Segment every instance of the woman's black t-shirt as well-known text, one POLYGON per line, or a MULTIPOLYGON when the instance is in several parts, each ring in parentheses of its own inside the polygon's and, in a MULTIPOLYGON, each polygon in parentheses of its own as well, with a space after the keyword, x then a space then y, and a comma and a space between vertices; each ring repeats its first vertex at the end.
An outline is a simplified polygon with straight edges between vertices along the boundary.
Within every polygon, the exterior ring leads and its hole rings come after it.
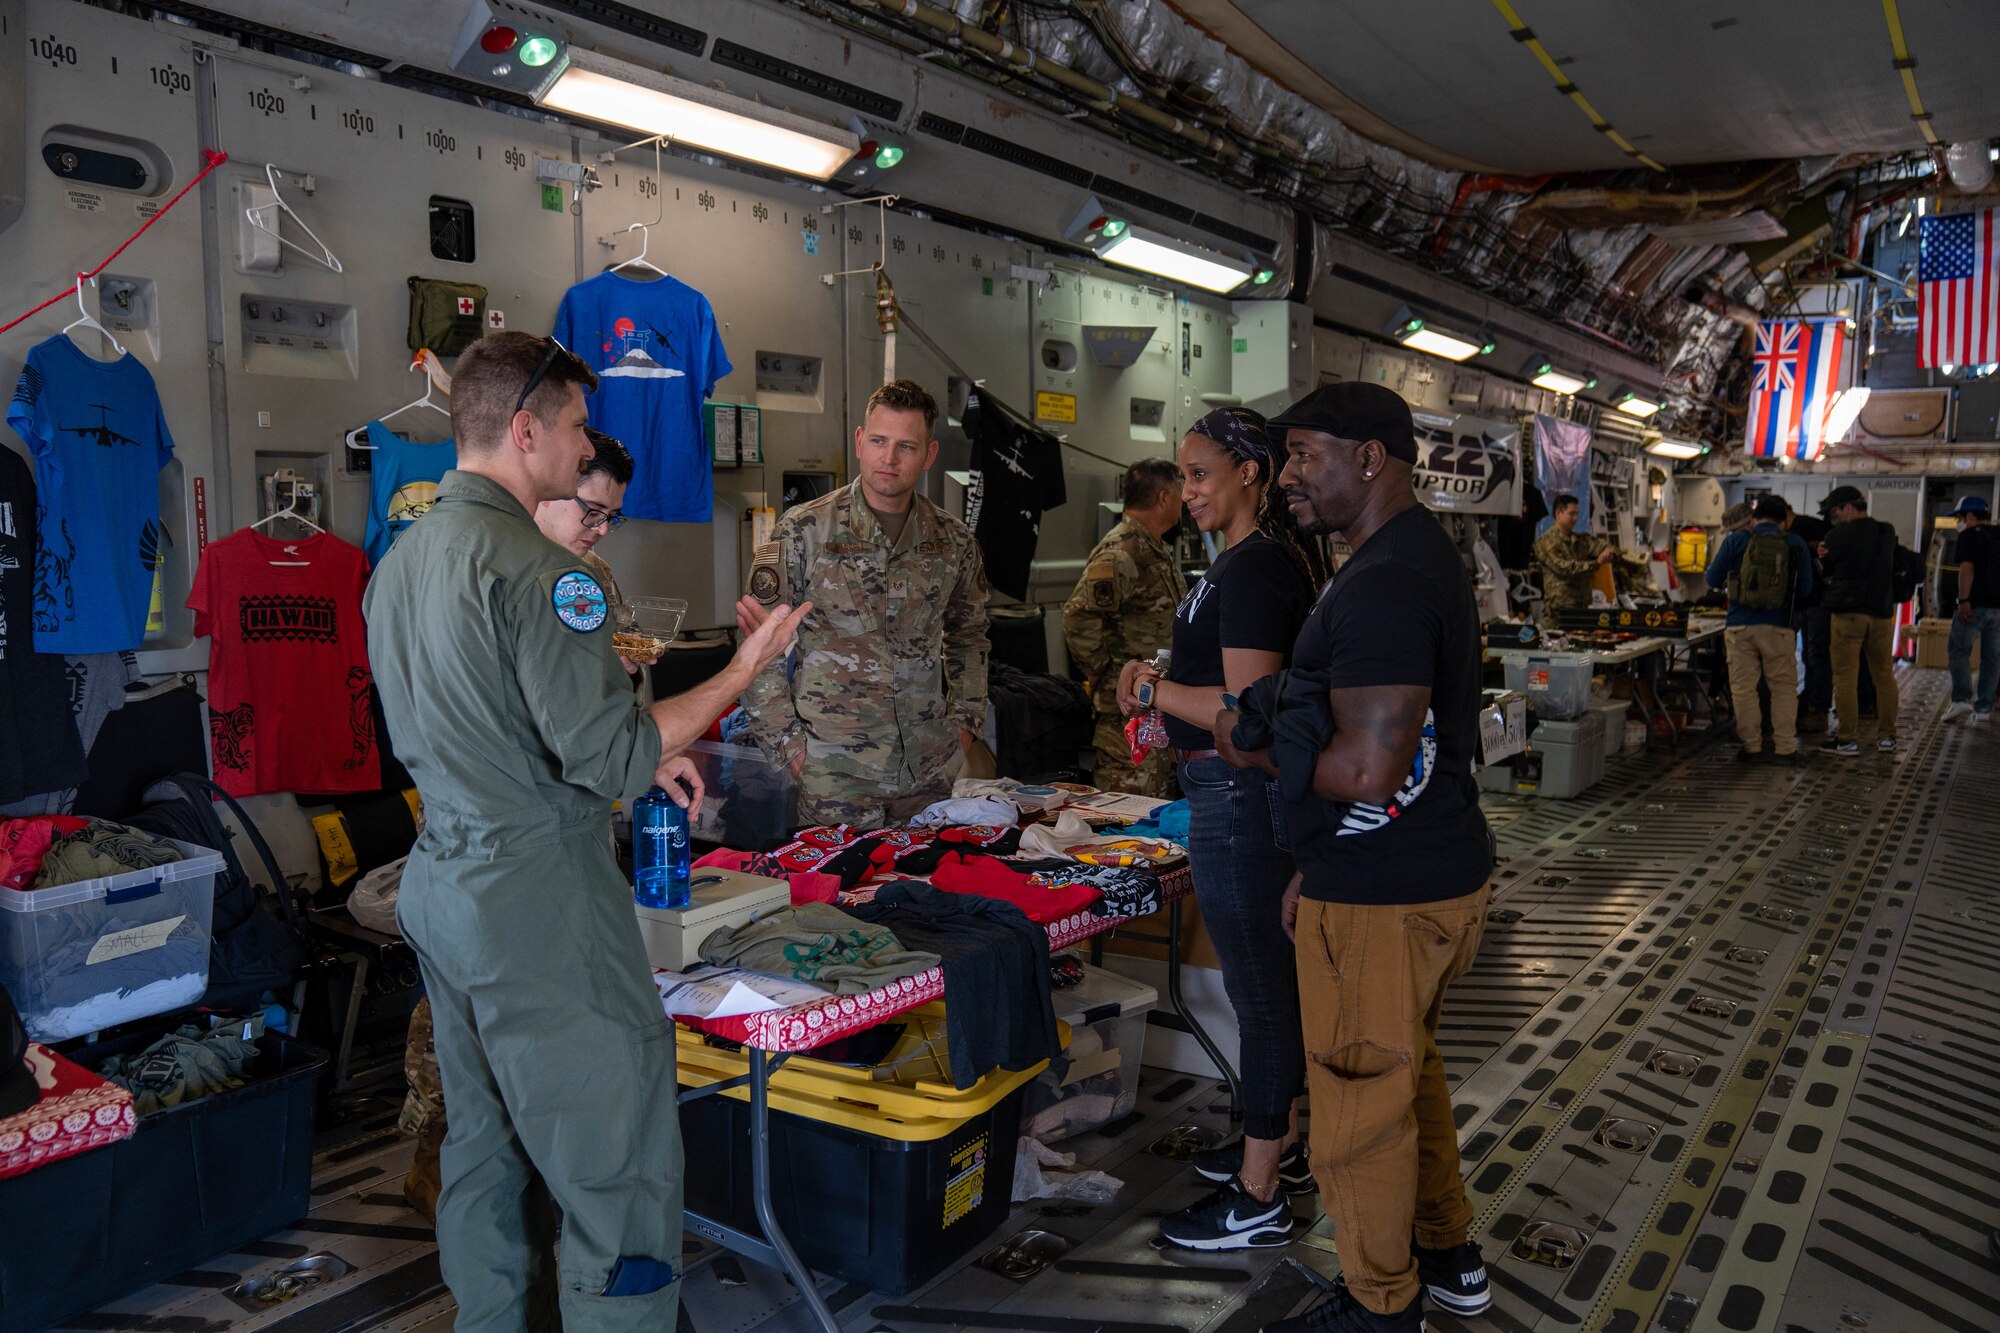
MULTIPOLYGON (((1173 622, 1171 680, 1194 686, 1224 686, 1223 648, 1275 651, 1289 660, 1293 644, 1313 600, 1313 590, 1289 551, 1260 531, 1224 551, 1180 603, 1173 622)), ((1163 713, 1170 744, 1181 750, 1213 749, 1212 731, 1163 713)))

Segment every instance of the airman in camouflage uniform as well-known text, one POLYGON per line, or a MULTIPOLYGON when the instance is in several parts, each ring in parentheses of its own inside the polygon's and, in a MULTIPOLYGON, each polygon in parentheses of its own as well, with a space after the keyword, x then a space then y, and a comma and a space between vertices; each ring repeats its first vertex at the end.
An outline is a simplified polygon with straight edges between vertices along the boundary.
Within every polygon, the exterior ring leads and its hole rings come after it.
POLYGON ((927 804, 948 796, 960 759, 960 731, 980 735, 984 728, 987 690, 988 590, 980 551, 967 525, 917 494, 900 536, 893 543, 866 502, 859 481, 787 512, 755 555, 749 596, 764 607, 810 600, 815 606, 798 637, 796 663, 788 680, 782 660, 766 670, 742 697, 751 736, 767 756, 791 765, 804 755, 799 772, 801 822, 876 827, 906 819, 927 804))
POLYGON ((1592 583, 1598 566, 1607 563, 1612 554, 1608 538, 1574 530, 1579 509, 1575 497, 1558 495, 1550 506, 1554 524, 1535 542, 1534 557, 1543 574, 1542 616, 1545 626, 1554 627, 1561 610, 1588 610, 1591 606, 1592 583))
MULTIPOLYGON (((1156 751, 1135 772, 1116 695, 1119 670, 1127 660, 1148 660, 1171 644, 1173 615, 1187 587, 1166 543, 1128 509, 1127 515, 1092 549, 1082 577, 1063 608, 1064 636, 1073 666, 1086 676, 1097 718, 1094 739, 1096 754, 1095 784, 1103 789, 1165 798, 1170 796, 1174 770, 1164 749, 1156 751)), ((1179 485, 1171 488, 1178 508, 1179 485)))

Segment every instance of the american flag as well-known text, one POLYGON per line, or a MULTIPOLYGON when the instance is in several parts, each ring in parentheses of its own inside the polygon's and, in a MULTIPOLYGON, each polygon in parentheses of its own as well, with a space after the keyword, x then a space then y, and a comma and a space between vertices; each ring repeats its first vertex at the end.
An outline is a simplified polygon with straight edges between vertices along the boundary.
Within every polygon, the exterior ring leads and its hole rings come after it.
POLYGON ((1919 365, 1926 368, 1949 365, 1984 364, 2000 361, 2000 258, 1997 252, 1994 210, 1922 218, 1920 225, 1918 277, 1919 293, 1919 365))
POLYGON ((1760 457, 1790 457, 1808 461, 1817 460, 1824 451, 1827 422, 1834 399, 1843 386, 1846 326, 1842 319, 1789 319, 1760 321, 1756 335, 1746 440, 1748 454, 1760 457))

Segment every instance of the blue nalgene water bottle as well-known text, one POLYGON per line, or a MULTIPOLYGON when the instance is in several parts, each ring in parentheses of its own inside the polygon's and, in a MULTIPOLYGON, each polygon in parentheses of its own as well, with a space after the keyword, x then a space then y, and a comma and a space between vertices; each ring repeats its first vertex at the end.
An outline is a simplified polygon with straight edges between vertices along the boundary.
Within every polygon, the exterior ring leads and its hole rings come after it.
POLYGON ((635 901, 643 907, 681 910, 690 905, 691 855, 689 827, 685 811, 657 786, 636 800, 633 811, 635 888, 635 901))

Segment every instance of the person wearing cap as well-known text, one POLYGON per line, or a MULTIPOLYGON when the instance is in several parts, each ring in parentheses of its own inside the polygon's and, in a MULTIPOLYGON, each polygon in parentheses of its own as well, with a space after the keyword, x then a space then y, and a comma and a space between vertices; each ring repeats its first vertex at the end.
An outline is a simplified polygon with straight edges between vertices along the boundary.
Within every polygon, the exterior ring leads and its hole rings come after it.
POLYGON ((1859 754, 1861 715, 1857 678, 1864 660, 1875 687, 1879 736, 1875 747, 1885 753, 1894 751, 1899 695, 1891 658, 1894 619, 1893 573, 1898 542, 1892 525, 1868 517, 1866 496, 1852 485, 1834 487, 1820 505, 1835 525, 1819 549, 1827 584, 1823 604, 1830 613, 1830 640, 1838 731, 1819 746, 1822 752, 1847 758, 1859 754))
POLYGON ((1959 528, 1954 558, 1957 564, 1956 604, 1947 641, 1952 695, 1943 719, 1949 721, 1970 715, 1973 723, 1990 723, 2000 679, 2000 532, 1989 523, 1989 507, 1984 497, 1963 496, 1952 512, 1959 528), (1981 655, 1977 692, 1973 687, 1970 659, 1976 645, 1981 655))
POLYGON ((1174 610, 1186 593, 1184 578, 1165 539, 1179 524, 1183 509, 1181 472, 1171 460, 1150 457, 1128 467, 1124 476, 1122 518, 1090 552, 1083 573, 1063 608, 1063 634, 1072 666, 1083 676, 1095 710, 1095 784, 1102 789, 1172 799, 1172 762, 1164 749, 1155 752, 1137 770, 1132 766, 1117 690, 1120 669, 1128 659, 1149 659, 1170 645, 1174 610))
POLYGON ((1235 744, 1233 712, 1215 719, 1216 744, 1229 762, 1263 768, 1302 796, 1286 801, 1287 826, 1298 870, 1287 890, 1285 923, 1294 936, 1311 1104, 1309 1157, 1338 1238, 1343 1272, 1328 1300, 1298 1316, 1266 1326, 1267 1333, 1419 1333, 1426 1296, 1455 1316, 1477 1315, 1492 1303, 1483 1260, 1468 1231, 1473 1212, 1461 1180, 1457 1130, 1436 1035, 1445 990, 1475 961, 1485 923, 1495 848, 1472 775, 1481 697, 1481 629, 1472 580, 1450 535, 1416 500, 1412 477, 1417 452, 1410 409, 1382 384, 1348 382, 1323 386, 1272 420, 1272 433, 1284 432, 1288 456, 1280 477, 1294 515, 1308 534, 1339 534, 1353 552, 1312 609, 1293 649, 1293 672, 1324 672, 1332 737, 1306 773, 1279 772, 1268 751, 1243 752, 1235 744))
POLYGON ((1214 945, 1240 1035, 1244 1136, 1193 1158, 1194 1171, 1219 1187, 1195 1204, 1161 1220, 1161 1233, 1170 1243, 1201 1251, 1284 1245, 1297 1225, 1287 1196, 1313 1192, 1313 1173, 1300 1141, 1295 1108, 1306 1077, 1293 949, 1281 926, 1281 904, 1295 868, 1280 832, 1283 811, 1269 775, 1223 762, 1211 731, 1226 692, 1238 693, 1287 664, 1298 629, 1327 570, 1318 550, 1301 539, 1276 486, 1277 465, 1261 414, 1231 406, 1204 415, 1180 442, 1177 453, 1189 511, 1202 531, 1216 534, 1226 546, 1173 614, 1170 673, 1164 677, 1150 662, 1126 661, 1117 677, 1120 708, 1130 715, 1152 706, 1161 710, 1190 817, 1190 869, 1204 927, 1214 945))
POLYGON ((1780 525, 1790 509, 1781 497, 1763 494, 1754 502, 1752 528, 1728 534, 1705 575, 1711 588, 1727 588, 1729 600, 1725 636, 1728 675, 1742 762, 1759 762, 1763 757, 1761 685, 1768 696, 1774 758, 1780 763, 1797 762, 1795 622, 1797 599, 1812 588, 1812 559, 1802 538, 1785 533, 1780 525))
POLYGON ((1612 562, 1615 554, 1609 542, 1601 536, 1576 532, 1581 507, 1576 495, 1558 494, 1551 503, 1553 525, 1535 541, 1534 557, 1543 574, 1542 614, 1545 626, 1555 629, 1560 612, 1567 610, 1588 610, 1592 605, 1592 585, 1597 569, 1612 562))
POLYGON ((612 801, 689 777, 698 802, 700 777, 683 752, 737 693, 786 650, 805 608, 773 614, 714 680, 640 711, 612 648, 607 594, 592 574, 535 528, 537 504, 572 495, 590 451, 585 396, 598 377, 554 339, 503 331, 475 341, 455 366, 451 414, 459 464, 440 481, 434 507, 398 540, 371 577, 364 604, 370 658, 397 751, 424 795, 425 822, 400 881, 396 918, 423 971, 450 1125, 442 1147, 436 1227, 443 1277, 456 1300, 460 1333, 556 1327, 582 1333, 674 1327, 682 1272, 682 1162, 672 1030, 653 986, 631 899, 607 835, 612 801))

